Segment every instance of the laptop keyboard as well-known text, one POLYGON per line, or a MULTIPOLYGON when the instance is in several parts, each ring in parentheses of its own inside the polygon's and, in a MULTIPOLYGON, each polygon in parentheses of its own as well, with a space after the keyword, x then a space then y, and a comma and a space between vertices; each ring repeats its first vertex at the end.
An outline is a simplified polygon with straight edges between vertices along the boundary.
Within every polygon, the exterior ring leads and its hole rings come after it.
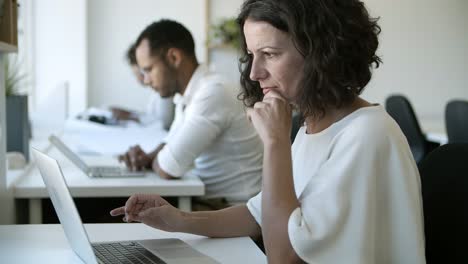
POLYGON ((93 171, 94 173, 109 174, 121 174, 125 172, 125 170, 119 167, 93 167, 93 171))
POLYGON ((108 166, 110 167, 92 167, 91 171, 89 172, 91 176, 102 177, 111 177, 128 176, 141 177, 145 176, 145 172, 141 171, 130 171, 125 168, 119 167, 112 167, 108 166))
POLYGON ((139 244, 134 242, 123 242, 119 243, 113 243, 97 244, 93 244, 93 249, 96 256, 101 262, 107 264, 107 263, 112 264, 120 263, 131 264, 135 263, 142 264, 148 263, 155 264, 167 264, 165 262, 139 244))

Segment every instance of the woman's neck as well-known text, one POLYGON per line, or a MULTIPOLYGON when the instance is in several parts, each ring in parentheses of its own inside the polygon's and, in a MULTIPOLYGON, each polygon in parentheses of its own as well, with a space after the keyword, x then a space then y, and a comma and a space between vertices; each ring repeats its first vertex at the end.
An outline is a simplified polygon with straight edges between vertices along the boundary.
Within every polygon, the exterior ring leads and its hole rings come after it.
POLYGON ((325 115, 319 119, 307 118, 305 120, 307 128, 307 134, 313 134, 318 133, 324 130, 345 117, 357 110, 361 108, 373 105, 359 97, 357 97, 352 103, 348 105, 341 108, 333 108, 327 109, 325 115))

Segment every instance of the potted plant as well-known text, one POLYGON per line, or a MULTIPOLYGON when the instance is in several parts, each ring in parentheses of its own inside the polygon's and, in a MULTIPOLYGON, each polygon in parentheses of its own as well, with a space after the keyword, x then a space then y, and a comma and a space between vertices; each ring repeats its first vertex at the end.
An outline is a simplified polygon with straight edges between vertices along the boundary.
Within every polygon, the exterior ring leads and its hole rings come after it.
POLYGON ((4 63, 5 75, 6 114, 6 128, 7 152, 16 151, 23 153, 26 159, 29 159, 29 151, 30 125, 28 115, 28 99, 25 88, 26 75, 21 73, 20 66, 15 54, 10 54, 5 57, 4 63))
POLYGON ((235 18, 224 18, 217 23, 211 26, 211 31, 210 38, 209 42, 211 47, 227 46, 238 50, 240 49, 240 30, 235 18))

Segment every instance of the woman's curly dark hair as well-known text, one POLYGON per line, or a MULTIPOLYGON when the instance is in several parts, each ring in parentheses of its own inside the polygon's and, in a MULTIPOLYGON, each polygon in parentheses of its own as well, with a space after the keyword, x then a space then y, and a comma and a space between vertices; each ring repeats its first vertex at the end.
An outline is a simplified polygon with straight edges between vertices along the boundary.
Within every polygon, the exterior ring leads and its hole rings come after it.
POLYGON ((305 59, 304 70, 304 76, 300 83, 299 91, 294 101, 299 110, 304 117, 321 118, 329 108, 334 107, 338 108, 352 103, 361 92, 371 79, 373 64, 377 68, 382 61, 375 53, 378 47, 378 35, 381 31, 376 19, 370 17, 363 3, 358 0, 246 0, 243 4, 237 20, 241 31, 241 47, 242 53, 239 63, 241 74, 241 83, 243 90, 239 97, 246 106, 251 106, 256 102, 262 100, 263 94, 257 81, 252 81, 249 76, 252 64, 252 55, 248 54, 243 28, 246 20, 267 22, 274 27, 291 35, 295 46, 305 59))

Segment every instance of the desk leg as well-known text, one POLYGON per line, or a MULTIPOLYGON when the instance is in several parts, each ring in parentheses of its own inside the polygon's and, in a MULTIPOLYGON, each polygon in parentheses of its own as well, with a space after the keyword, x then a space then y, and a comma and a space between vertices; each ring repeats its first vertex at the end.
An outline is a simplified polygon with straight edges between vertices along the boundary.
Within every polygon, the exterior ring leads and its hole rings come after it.
POLYGON ((41 224, 42 222, 42 208, 41 199, 39 198, 36 199, 32 198, 30 199, 29 200, 29 223, 32 224, 41 224))
POLYGON ((178 197, 178 207, 180 210, 190 212, 191 210, 191 197, 187 196, 189 197, 178 197))

